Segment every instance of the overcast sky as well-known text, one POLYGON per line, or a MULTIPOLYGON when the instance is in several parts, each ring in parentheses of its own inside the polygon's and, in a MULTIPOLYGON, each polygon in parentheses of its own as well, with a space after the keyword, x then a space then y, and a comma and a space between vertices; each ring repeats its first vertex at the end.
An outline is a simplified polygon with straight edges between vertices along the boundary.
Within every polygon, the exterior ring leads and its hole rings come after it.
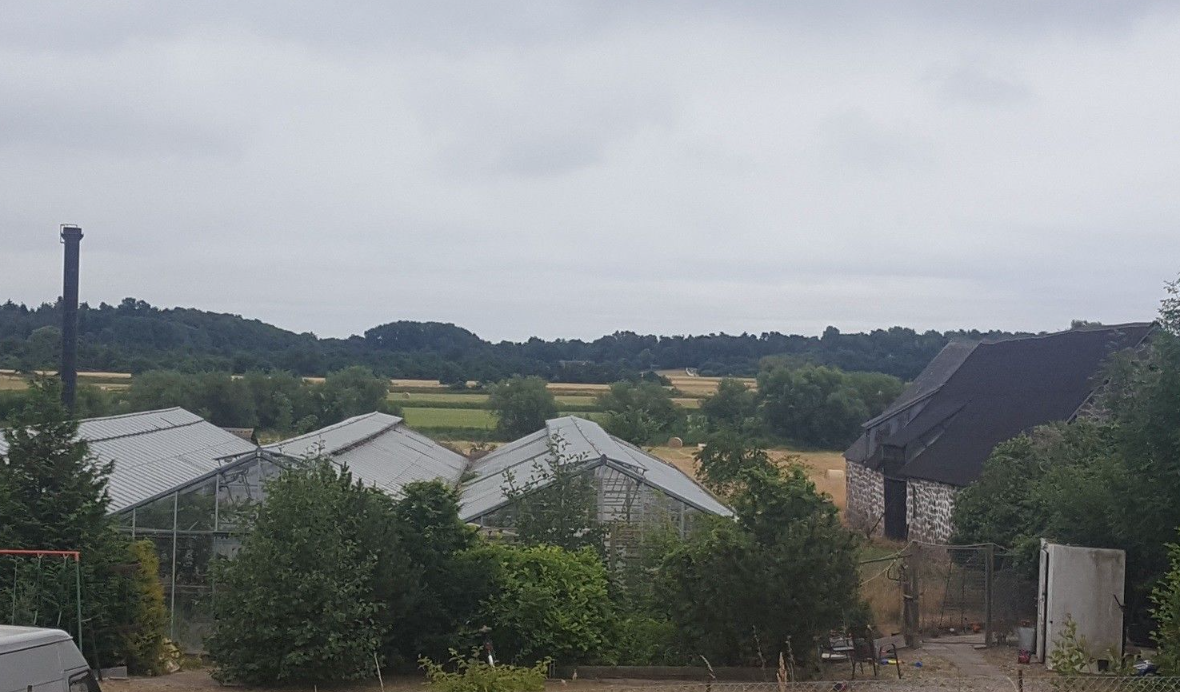
POLYGON ((592 337, 622 329, 660 333, 861 330, 898 324, 920 328, 1061 329, 1074 317, 1112 322, 1153 318, 1165 282, 1180 273, 1180 2, 881 2, 602 2, 235 2, 3 3, 0 17, 0 298, 38 304, 60 294, 59 223, 83 226, 82 299, 95 304, 133 296, 155 304, 232 312, 323 336, 344 336, 395 319, 454 321, 487 338, 592 337))

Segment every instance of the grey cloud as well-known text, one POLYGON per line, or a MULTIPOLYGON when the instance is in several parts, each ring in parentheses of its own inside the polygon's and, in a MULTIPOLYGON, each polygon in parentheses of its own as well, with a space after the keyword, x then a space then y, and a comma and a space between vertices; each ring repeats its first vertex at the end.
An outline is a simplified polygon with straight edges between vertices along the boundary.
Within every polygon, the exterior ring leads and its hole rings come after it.
POLYGON ((83 300, 114 302, 129 294, 160 304, 226 310, 325 335, 346 335, 394 318, 454 320, 488 338, 589 337, 623 328, 670 333, 769 330, 817 332, 830 323, 846 329, 888 326, 1050 329, 1076 318, 1137 319, 1151 314, 1164 282, 1180 270, 1180 171, 1171 115, 1180 109, 1180 8, 1159 2, 995 3, 898 2, 402 3, 152 3, 8 5, 0 11, 0 299, 51 301, 60 287, 57 224, 67 220, 84 226, 83 300))
POLYGON ((1032 94, 1028 86, 1013 78, 1001 76, 978 65, 965 61, 951 68, 943 67, 932 69, 927 79, 933 86, 937 94, 948 101, 988 106, 1008 106, 1022 103, 1030 99, 1032 94))

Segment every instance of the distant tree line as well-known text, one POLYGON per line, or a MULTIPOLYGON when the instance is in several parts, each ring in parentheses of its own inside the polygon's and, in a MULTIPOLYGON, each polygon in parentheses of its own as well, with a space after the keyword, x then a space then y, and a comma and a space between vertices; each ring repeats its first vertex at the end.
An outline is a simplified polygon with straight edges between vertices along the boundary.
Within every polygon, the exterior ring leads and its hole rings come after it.
MULTIPOLYGON (((130 297, 117 305, 82 306, 79 315, 79 364, 83 369, 138 373, 155 369, 243 373, 253 370, 280 370, 302 375, 321 375, 358 364, 388 377, 441 379, 445 384, 472 380, 492 382, 514 375, 535 375, 551 381, 604 383, 635 379, 638 373, 652 369, 695 368, 703 375, 754 375, 767 356, 788 356, 804 362, 837 367, 847 371, 876 371, 911 380, 951 338, 981 338, 1007 335, 1001 332, 957 331, 918 331, 900 327, 847 335, 829 326, 820 337, 772 333, 731 335, 659 336, 620 331, 591 341, 531 338, 523 342, 490 342, 457 325, 433 322, 395 321, 346 339, 320 338, 311 333, 297 334, 253 319, 186 308, 158 308, 130 297)), ((61 311, 56 303, 31 308, 10 301, 0 306, 0 368, 32 370, 56 367, 59 359, 61 311)))
MULTIPOLYGON (((84 418, 174 407, 182 407, 222 427, 260 428, 269 432, 288 435, 306 432, 358 415, 378 411, 397 414, 398 407, 388 400, 389 381, 358 365, 330 373, 322 381, 305 379, 288 373, 251 371, 239 376, 223 372, 186 373, 173 370, 152 370, 135 376, 127 389, 104 391, 92 386, 79 387, 77 415, 84 418)), ((38 394, 31 390, 0 392, 0 426, 21 410, 38 394)))
MULTIPOLYGON (((881 373, 847 372, 833 367, 772 361, 758 374, 755 388, 736 378, 722 379, 716 393, 704 401, 699 411, 688 410, 674 402, 673 391, 654 382, 615 382, 598 400, 606 431, 636 445, 661 444, 676 435, 691 443, 702 441, 714 433, 727 432, 768 443, 784 443, 796 446, 832 449, 847 447, 860 433, 860 424, 884 410, 903 391, 904 383, 899 378, 881 373)), ((500 439, 512 439, 543 429, 546 420, 558 414, 557 401, 542 379, 535 377, 515 377, 491 386, 489 404, 498 419, 496 433, 500 439)))

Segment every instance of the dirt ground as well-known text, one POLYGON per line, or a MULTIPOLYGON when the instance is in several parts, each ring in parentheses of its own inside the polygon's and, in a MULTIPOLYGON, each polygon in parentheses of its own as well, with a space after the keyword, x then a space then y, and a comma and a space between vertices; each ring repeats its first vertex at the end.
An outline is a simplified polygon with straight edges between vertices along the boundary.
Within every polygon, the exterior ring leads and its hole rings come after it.
MULTIPOLYGON (((198 692, 228 688, 240 690, 255 689, 236 685, 224 686, 211 678, 209 669, 182 671, 174 674, 155 677, 137 677, 126 680, 107 680, 102 682, 103 692, 198 692)), ((334 686, 322 688, 334 692, 401 692, 420 691, 424 689, 424 680, 418 676, 392 676, 384 678, 383 686, 375 680, 367 682, 334 686)), ((546 684, 548 690, 568 690, 572 692, 579 690, 595 690, 611 687, 640 685, 645 683, 633 681, 573 681, 553 680, 546 684)), ((283 689, 293 692, 319 692, 317 687, 294 686, 283 689)))
MULTIPOLYGON (((1019 670, 1026 678, 1050 674, 1039 664, 1017 664, 1017 653, 1015 647, 1003 646, 981 650, 974 647, 977 636, 932 638, 915 650, 904 649, 899 652, 901 675, 904 680, 948 679, 980 676, 1015 679, 1019 670)), ((103 692, 211 692, 225 687, 212 679, 209 669, 195 669, 164 676, 103 681, 103 692)), ((589 692, 639 687, 676 686, 678 681, 661 681, 625 679, 596 680, 592 679, 573 680, 550 680, 546 686, 548 691, 589 692)), ((383 688, 377 681, 373 681, 323 688, 337 692, 409 692, 422 690, 425 684, 420 676, 386 676, 383 688)), ((847 680, 850 672, 850 663, 826 664, 822 678, 828 680, 847 680)), ((898 669, 893 666, 879 666, 878 678, 885 680, 896 679, 898 669)), ((284 689, 294 692, 319 692, 316 687, 297 686, 284 689)), ((858 670, 855 677, 871 676, 871 672, 858 670)), ((234 685, 234 689, 245 690, 252 689, 234 685)))

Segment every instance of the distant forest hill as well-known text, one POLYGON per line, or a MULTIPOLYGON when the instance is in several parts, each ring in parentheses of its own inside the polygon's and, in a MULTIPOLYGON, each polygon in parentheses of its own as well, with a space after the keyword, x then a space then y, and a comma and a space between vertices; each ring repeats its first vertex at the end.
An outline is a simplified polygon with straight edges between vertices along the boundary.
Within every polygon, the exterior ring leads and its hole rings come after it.
MULTIPOLYGON (((347 339, 319 338, 310 333, 297 334, 250 318, 186 308, 159 308, 129 297, 117 305, 81 306, 79 321, 79 368, 89 370, 136 373, 156 369, 244 372, 252 370, 281 370, 311 377, 359 364, 388 377, 439 379, 445 383, 467 380, 494 381, 516 374, 537 375, 556 382, 612 382, 654 369, 695 368, 703 375, 754 375, 764 358, 773 356, 839 367, 844 370, 881 372, 911 380, 950 339, 1006 336, 1005 332, 953 331, 924 331, 898 327, 848 335, 830 326, 820 337, 772 333, 734 335, 660 336, 618 332, 591 341, 532 338, 524 342, 490 342, 461 327, 446 323, 401 321, 380 325, 347 339)), ((10 302, 0 306, 0 368, 24 370, 55 368, 59 361, 61 310, 55 303, 32 308, 10 302)))

